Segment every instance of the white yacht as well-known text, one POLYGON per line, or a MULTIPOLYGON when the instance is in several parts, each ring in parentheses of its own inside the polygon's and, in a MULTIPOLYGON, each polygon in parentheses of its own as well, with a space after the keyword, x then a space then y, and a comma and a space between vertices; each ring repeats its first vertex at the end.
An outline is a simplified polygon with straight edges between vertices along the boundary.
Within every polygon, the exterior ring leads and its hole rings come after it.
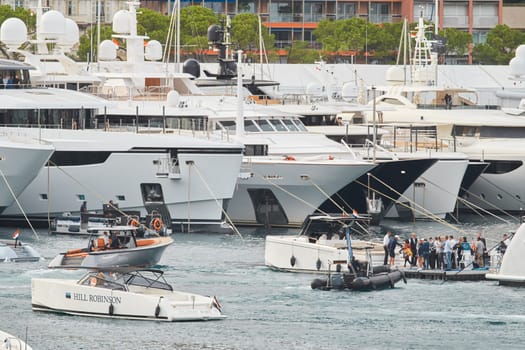
MULTIPOLYGON (((425 37, 425 27, 421 19, 416 36, 416 47, 410 68, 411 76, 409 80, 404 79, 404 68, 394 67, 388 71, 387 79, 392 85, 376 88, 384 93, 375 98, 375 103, 378 108, 388 108, 378 114, 378 123, 405 127, 407 134, 419 131, 426 135, 417 141, 420 148, 431 148, 463 153, 467 155, 472 165, 485 170, 462 195, 470 204, 487 210, 522 211, 525 206, 525 193, 521 185, 521 180, 525 175, 523 164, 525 158, 519 150, 524 148, 523 140, 525 127, 524 121, 518 117, 505 113, 495 106, 477 106, 475 90, 461 87, 438 86, 434 83, 439 80, 436 76, 436 55, 430 51, 430 44, 425 37), (445 95, 449 96, 446 104, 445 95)), ((371 123, 373 118, 371 113, 365 112, 365 119, 361 116, 357 119, 357 123, 371 123)), ((391 138, 390 143, 397 142, 391 138)), ((347 119, 352 124, 351 117, 347 119)))
POLYGON ((21 133, 17 135, 10 135, 0 130, 0 213, 6 208, 11 205, 17 205, 15 200, 37 175, 52 154, 54 150, 52 145, 40 142, 21 133))
MULTIPOLYGON (((23 83, 15 88, 5 88, 0 94, 3 108, 0 112, 0 123, 5 126, 2 132, 12 135, 23 134, 51 145, 56 150, 46 167, 41 167, 45 159, 38 165, 40 172, 18 197, 19 205, 15 202, 3 210, 0 220, 22 220, 23 216, 20 205, 30 219, 48 222, 49 217, 57 216, 65 212, 78 212, 82 202, 87 201, 89 210, 102 211, 102 203, 111 200, 118 202, 121 210, 139 210, 143 216, 154 210, 163 215, 163 222, 175 224, 216 225, 222 222, 227 201, 232 197, 242 158, 242 145, 201 139, 189 136, 139 134, 134 131, 113 133, 94 130, 95 111, 108 106, 109 102, 93 96, 74 91, 49 88, 25 88, 23 83)), ((29 82, 28 66, 21 64, 15 68, 9 64, 0 68, 3 74, 19 74, 23 82, 29 82)))

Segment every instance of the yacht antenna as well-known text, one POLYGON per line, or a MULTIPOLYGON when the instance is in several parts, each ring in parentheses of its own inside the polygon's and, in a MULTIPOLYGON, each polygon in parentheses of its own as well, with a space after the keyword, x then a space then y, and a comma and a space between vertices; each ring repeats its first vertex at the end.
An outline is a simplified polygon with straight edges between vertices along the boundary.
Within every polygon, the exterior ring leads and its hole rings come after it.
POLYGON ((101 22, 101 0, 97 0, 97 52, 96 50, 97 56, 97 71, 100 71, 100 46, 100 42, 101 22))
POLYGON ((243 85, 242 78, 242 71, 241 67, 242 61, 242 55, 243 51, 238 49, 237 53, 238 57, 237 58, 237 113, 236 130, 237 142, 243 136, 244 132, 244 125, 243 106, 242 89, 243 85))

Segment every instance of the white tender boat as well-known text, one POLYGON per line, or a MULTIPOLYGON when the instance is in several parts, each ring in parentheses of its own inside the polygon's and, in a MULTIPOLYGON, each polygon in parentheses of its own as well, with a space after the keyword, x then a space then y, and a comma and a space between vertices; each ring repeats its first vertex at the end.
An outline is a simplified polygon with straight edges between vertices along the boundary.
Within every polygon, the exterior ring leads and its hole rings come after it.
POLYGON ((18 240, 13 239, 13 240, 2 239, 0 242, 0 262, 30 262, 39 261, 41 257, 39 253, 34 249, 30 246, 18 240))
POLYGON ((137 227, 133 226, 114 226, 112 227, 96 227, 90 230, 93 235, 89 238, 89 242, 86 248, 71 249, 56 256, 48 265, 49 268, 68 268, 72 269, 81 268, 97 269, 104 268, 110 269, 111 268, 117 269, 123 267, 149 267, 155 265, 160 259, 165 250, 174 240, 170 237, 161 237, 137 238, 135 234, 137 227), (106 237, 103 235, 107 233, 106 237))
POLYGON ((0 349, 13 350, 33 350, 31 349, 33 348, 26 344, 26 342, 19 338, 15 336, 1 330, 0 331, 0 349))
MULTIPOLYGON (((499 285, 506 285, 525 286, 525 263, 523 257, 525 253, 524 245, 525 241, 525 224, 522 223, 512 238, 502 257, 498 257, 502 260, 498 270, 485 275, 486 279, 499 281, 499 285)), ((493 265, 498 266, 497 260, 496 263, 490 264, 493 265)))
POLYGON ((158 270, 139 270, 123 273, 108 273, 92 271, 83 276, 80 280, 46 279, 38 278, 32 279, 32 308, 36 311, 46 311, 84 316, 129 319, 165 321, 183 321, 216 320, 225 318, 221 311, 221 306, 215 297, 211 297, 179 291, 174 291, 171 285, 167 283, 163 276, 163 272, 158 270))
MULTIPOLYGON (((348 266, 349 260, 349 252, 345 235, 345 227, 350 226, 352 231, 366 222, 365 218, 325 215, 307 217, 298 235, 272 235, 266 236, 265 251, 265 265, 274 269, 292 272, 321 273, 332 272, 340 272, 342 268, 348 266)), ((384 250, 381 242, 376 242, 351 239, 352 254, 356 260, 370 262, 373 266, 382 264, 384 256, 384 250)))

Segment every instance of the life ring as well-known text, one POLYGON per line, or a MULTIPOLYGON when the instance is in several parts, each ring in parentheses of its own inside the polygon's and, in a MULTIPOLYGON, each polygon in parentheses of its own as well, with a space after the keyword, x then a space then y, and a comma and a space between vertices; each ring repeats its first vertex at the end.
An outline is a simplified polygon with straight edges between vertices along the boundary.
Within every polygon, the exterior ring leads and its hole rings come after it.
POLYGON ((162 220, 159 218, 155 218, 152 223, 152 227, 153 227, 155 231, 159 232, 162 228, 162 220))
POLYGON ((133 226, 138 227, 140 224, 136 219, 132 218, 128 221, 128 226, 133 226))

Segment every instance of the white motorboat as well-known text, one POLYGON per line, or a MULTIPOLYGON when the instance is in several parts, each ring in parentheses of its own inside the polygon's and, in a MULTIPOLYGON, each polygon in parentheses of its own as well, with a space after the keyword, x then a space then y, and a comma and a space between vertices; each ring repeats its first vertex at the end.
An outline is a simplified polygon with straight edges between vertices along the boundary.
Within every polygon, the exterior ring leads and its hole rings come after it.
POLYGON ((4 261, 7 262, 32 262, 39 261, 41 258, 40 254, 33 248, 29 245, 21 241, 17 238, 12 240, 8 239, 0 239, 0 262, 4 261))
POLYGON ((108 204, 103 206, 103 210, 101 213, 93 212, 86 212, 79 215, 73 215, 69 212, 64 213, 54 218, 50 226, 51 234, 86 235, 92 235, 92 229, 96 227, 103 229, 121 225, 128 225, 135 226, 137 230, 136 235, 140 237, 147 236, 166 236, 171 234, 172 230, 163 222, 161 213, 154 211, 141 220, 140 215, 140 211, 132 212, 123 212, 119 209, 117 204, 113 204, 113 208, 108 204))
POLYGON ((525 224, 522 223, 512 237, 512 238, 503 255, 499 252, 495 251, 492 256, 491 271, 485 275, 486 279, 499 281, 499 285, 525 286, 525 265, 523 260, 525 237, 525 224))
POLYGON ((36 311, 44 311, 84 316, 142 320, 167 321, 199 321, 224 319, 219 302, 216 297, 211 297, 180 291, 175 291, 171 285, 167 283, 163 276, 163 272, 159 270, 136 270, 128 272, 116 272, 108 273, 93 271, 89 272, 79 280, 73 280, 42 278, 32 278, 32 308, 36 311))
POLYGON ((28 345, 25 341, 20 338, 1 330, 0 331, 0 349, 11 350, 32 350, 32 347, 28 345))
POLYGON ((89 237, 87 246, 84 248, 71 249, 56 256, 48 265, 49 268, 62 268, 75 269, 79 268, 98 269, 106 268, 104 269, 127 267, 150 267, 157 264, 165 250, 174 240, 170 237, 159 237, 137 238, 135 234, 137 226, 112 226, 110 227, 96 227, 88 229, 93 235, 89 237))
MULTIPOLYGON (((363 226, 369 218, 352 216, 312 215, 305 219, 303 227, 298 235, 267 235, 265 241, 265 265, 273 269, 292 272, 318 273, 339 272, 348 268, 350 254, 345 232, 346 227, 350 227, 351 232, 355 230, 363 234, 363 226)), ((351 238, 351 249, 352 255, 357 261, 366 262, 371 266, 376 265, 382 265, 384 257, 384 250, 381 242, 362 240, 351 238)))

